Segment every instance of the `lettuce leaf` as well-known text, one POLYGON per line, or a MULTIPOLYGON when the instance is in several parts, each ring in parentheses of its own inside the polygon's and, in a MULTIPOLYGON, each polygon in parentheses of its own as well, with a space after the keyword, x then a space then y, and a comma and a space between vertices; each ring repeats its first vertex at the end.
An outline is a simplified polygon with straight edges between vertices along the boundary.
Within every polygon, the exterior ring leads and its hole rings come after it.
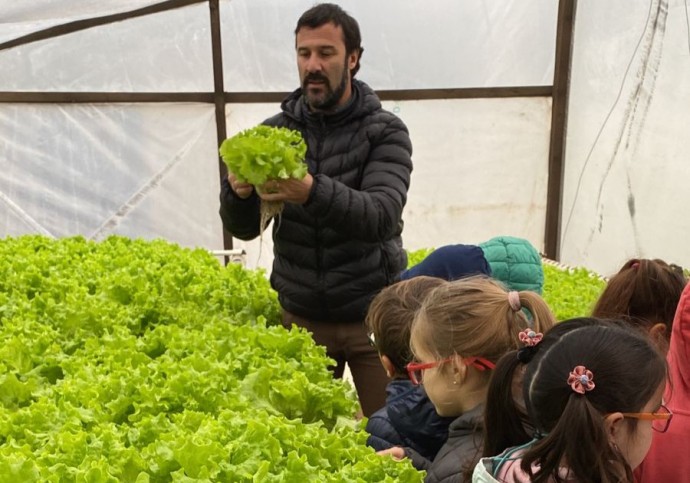
POLYGON ((259 187, 272 179, 302 179, 307 173, 307 166, 304 161, 307 148, 301 134, 297 131, 283 128, 260 125, 253 128, 245 130, 232 137, 225 140, 221 145, 219 151, 229 171, 235 175, 239 181, 246 182, 259 187))

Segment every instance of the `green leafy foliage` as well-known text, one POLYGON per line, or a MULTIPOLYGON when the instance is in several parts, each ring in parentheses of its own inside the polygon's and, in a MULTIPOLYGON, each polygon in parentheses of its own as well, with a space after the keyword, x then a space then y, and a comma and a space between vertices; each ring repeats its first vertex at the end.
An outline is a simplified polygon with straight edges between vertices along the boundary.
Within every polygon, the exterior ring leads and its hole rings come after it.
POLYGON ((434 251, 434 248, 424 248, 419 250, 411 251, 407 251, 408 259, 408 264, 407 268, 411 268, 412 266, 416 265, 426 258, 428 255, 434 251))
POLYGON ((379 457, 365 445, 366 434, 353 417, 357 404, 350 384, 332 378, 324 348, 316 345, 304 329, 285 330, 278 322, 278 301, 262 272, 249 271, 236 264, 224 267, 205 250, 189 250, 161 241, 150 242, 114 237, 96 244, 79 237, 54 241, 36 235, 0 240, 0 481, 43 482, 158 482, 421 481, 422 475, 409 464, 379 457))
POLYGON ((261 125, 245 130, 232 137, 227 139, 221 144, 220 153, 230 172, 234 174, 239 181, 246 182, 259 187, 271 179, 286 179, 290 178, 301 179, 307 174, 307 166, 304 162, 306 151, 306 144, 299 132, 285 128, 280 128, 261 125))
POLYGON ((559 321, 577 317, 589 316, 606 284, 605 280, 595 273, 582 267, 572 268, 563 268, 544 263, 544 282, 543 297, 559 321))

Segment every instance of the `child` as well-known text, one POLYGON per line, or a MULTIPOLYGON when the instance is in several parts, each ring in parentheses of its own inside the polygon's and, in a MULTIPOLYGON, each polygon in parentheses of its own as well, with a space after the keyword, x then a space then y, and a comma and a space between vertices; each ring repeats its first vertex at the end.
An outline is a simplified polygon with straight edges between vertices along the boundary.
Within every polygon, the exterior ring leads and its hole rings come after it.
MULTIPOLYGON (((523 398, 537 435, 532 441, 508 450, 498 456, 482 459, 475 469, 472 482, 576 482, 633 483, 632 469, 639 465, 649 448, 653 430, 666 431, 672 415, 662 405, 666 367, 662 356, 645 336, 616 325, 577 319, 564 322, 544 337, 543 341, 522 353, 521 357, 527 365, 523 383, 523 398)), ((509 405, 513 403, 510 374, 506 371, 503 386, 503 395, 497 397, 509 405)), ((512 355, 508 354, 500 365, 512 355)))
POLYGON ((407 365, 413 383, 423 383, 426 391, 440 416, 456 418, 450 425, 448 439, 432 463, 410 448, 392 448, 382 453, 398 458, 408 456, 416 467, 427 470, 426 482, 460 481, 469 464, 481 449, 483 433, 482 426, 483 409, 490 375, 495 363, 505 352, 518 347, 518 333, 530 327, 542 333, 554 324, 554 317, 539 295, 531 291, 509 292, 498 282, 485 277, 472 277, 442 284, 428 294, 415 318, 411 331, 411 347, 417 362, 407 365), (530 322, 522 309, 528 310, 532 318, 530 322))
POLYGON ((526 365, 531 359, 538 347, 542 347, 550 342, 554 341, 567 332, 584 326, 606 324, 629 328, 627 322, 615 320, 603 320, 592 318, 577 318, 564 323, 556 324, 549 332, 549 336, 544 342, 540 342, 543 335, 535 333, 531 338, 526 334, 521 334, 521 343, 525 344, 521 349, 512 351, 504 355, 498 362, 490 380, 484 416, 485 433, 483 455, 488 456, 498 455, 508 448, 521 445, 531 440, 534 434, 534 428, 526 410, 523 394, 523 381, 526 365), (505 390, 506 385, 512 386, 510 391, 505 390))
POLYGON ((595 318, 620 318, 645 331, 659 348, 665 352, 668 348, 668 342, 671 332, 674 315, 686 281, 681 268, 675 265, 670 265, 662 260, 632 259, 626 262, 617 274, 612 277, 598 300, 592 314, 595 318))
POLYGON ((370 435, 367 444, 378 451, 398 445, 412 448, 426 458, 432 459, 448 438, 448 426, 453 419, 440 417, 421 386, 416 386, 409 380, 406 365, 413 360, 410 348, 410 329, 416 313, 428 293, 445 282, 439 278, 421 276, 399 282, 384 289, 375 297, 370 305, 366 319, 366 324, 373 344, 379 352, 382 365, 392 380, 386 387, 387 397, 386 406, 375 412, 368 420, 366 430, 370 435))
POLYGON ((651 450, 635 473, 640 483, 674 482, 687 481, 690 470, 690 459, 687 452, 690 445, 690 285, 687 285, 682 294, 677 310, 670 339, 670 347, 667 357, 670 381, 665 396, 666 405, 674 414, 674 421, 665 434, 653 434, 651 450))
POLYGON ((471 275, 486 274, 501 282, 510 290, 522 291, 529 290, 542 294, 544 276, 541 256, 534 246, 526 239, 500 235, 478 245, 470 245, 458 244, 442 246, 430 253, 426 258, 416 265, 403 272, 400 278, 404 280, 420 275, 432 276, 451 281, 471 275))

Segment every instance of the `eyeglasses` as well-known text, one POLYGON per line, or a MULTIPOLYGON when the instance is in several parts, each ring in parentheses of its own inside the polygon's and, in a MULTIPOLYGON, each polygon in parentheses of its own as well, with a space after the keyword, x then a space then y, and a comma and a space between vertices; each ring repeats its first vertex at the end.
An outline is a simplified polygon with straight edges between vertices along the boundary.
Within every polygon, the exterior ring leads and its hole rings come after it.
POLYGON ((652 420, 652 429, 658 432, 663 433, 667 431, 673 416, 673 414, 665 405, 660 405, 659 412, 651 413, 620 413, 626 418, 630 418, 642 420, 652 420))
MULTIPOLYGON (((442 360, 428 363, 420 363, 410 362, 406 367, 409 378, 415 386, 422 384, 424 370, 439 366, 450 362, 455 358, 452 356, 442 360)), ((461 359, 466 365, 470 365, 481 371, 495 368, 495 364, 485 358, 479 357, 467 357, 461 359)))
POLYGON ((367 335, 368 341, 369 339, 369 343, 373 348, 377 349, 377 347, 375 337, 373 332, 368 332, 367 335))

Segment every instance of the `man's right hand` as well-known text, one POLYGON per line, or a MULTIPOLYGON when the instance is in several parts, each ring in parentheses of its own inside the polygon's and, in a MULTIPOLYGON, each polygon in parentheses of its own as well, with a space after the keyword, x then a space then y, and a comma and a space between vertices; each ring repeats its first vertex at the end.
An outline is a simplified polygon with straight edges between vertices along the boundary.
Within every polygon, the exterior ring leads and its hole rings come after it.
POLYGON ((228 176, 228 181, 232 190, 239 198, 244 199, 248 198, 251 195, 254 188, 251 184, 243 182, 239 182, 231 172, 228 176))

